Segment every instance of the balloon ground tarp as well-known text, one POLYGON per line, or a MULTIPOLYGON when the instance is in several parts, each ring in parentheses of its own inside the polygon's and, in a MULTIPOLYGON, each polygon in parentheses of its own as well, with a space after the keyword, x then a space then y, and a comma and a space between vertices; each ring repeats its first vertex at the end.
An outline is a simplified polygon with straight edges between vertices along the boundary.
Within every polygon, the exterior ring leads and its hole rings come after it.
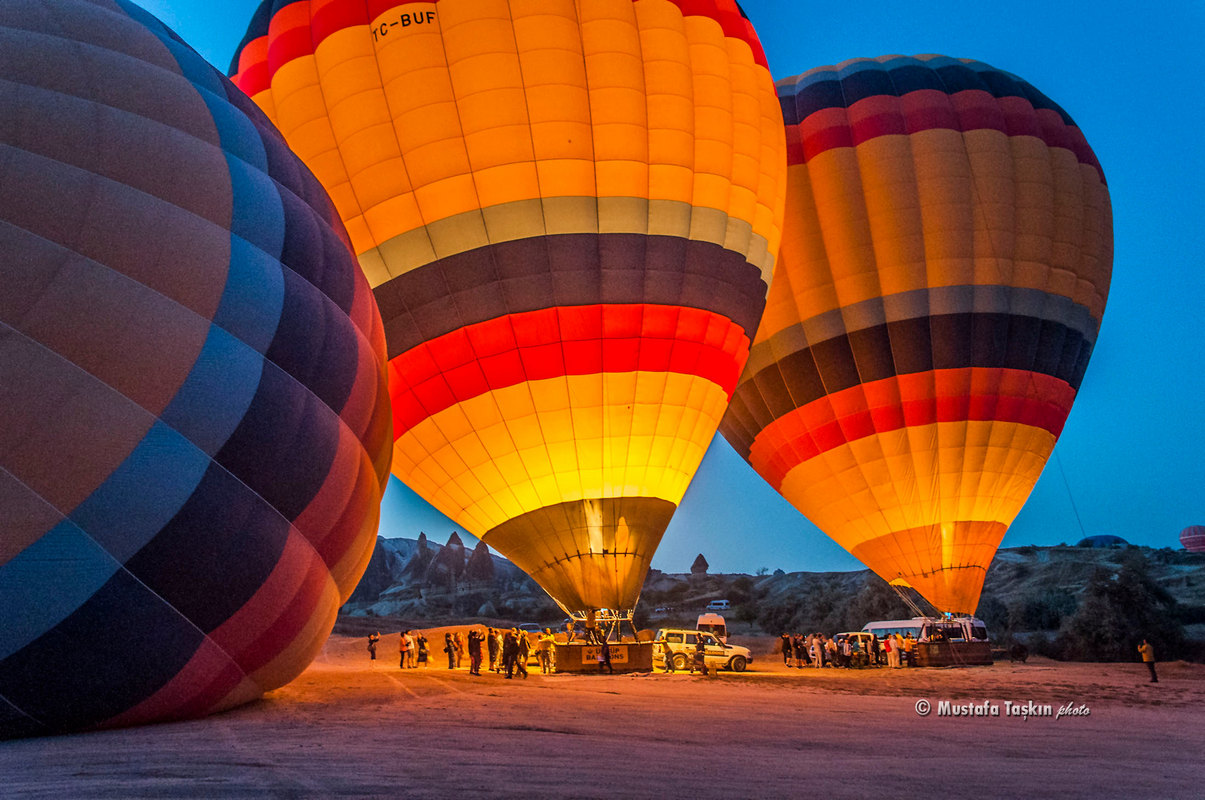
POLYGON ((975 61, 933 56, 890 56, 819 68, 777 83, 788 135, 789 175, 783 242, 763 320, 721 432, 773 487, 811 520, 885 580, 914 588, 940 611, 973 613, 994 551, 1038 479, 1076 397, 1101 323, 1112 269, 1112 212, 1103 173, 1084 136, 1061 108, 1022 79, 975 61))
POLYGON ((265 1, 255 14, 230 69, 236 83, 263 108, 331 193, 380 305, 387 334, 395 431, 393 472, 422 497, 534 577, 568 611, 633 608, 653 554, 725 411, 764 306, 783 214, 786 161, 781 116, 761 45, 734 0, 614 0, 592 3, 448 0, 422 6, 381 0, 265 1))
POLYGON ((371 556, 391 443, 383 329, 373 297, 329 198, 254 104, 158 21, 125 0, 6 0, 0 4, 0 448, 0 738, 199 716, 257 698, 297 676, 318 652, 371 556))

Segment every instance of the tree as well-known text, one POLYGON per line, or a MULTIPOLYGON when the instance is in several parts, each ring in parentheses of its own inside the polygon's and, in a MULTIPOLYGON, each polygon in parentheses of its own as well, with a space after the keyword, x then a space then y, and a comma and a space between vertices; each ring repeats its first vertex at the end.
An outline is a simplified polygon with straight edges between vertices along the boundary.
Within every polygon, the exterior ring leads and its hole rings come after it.
POLYGON ((1116 574, 1101 568, 1092 574, 1076 612, 1064 622, 1055 643, 1061 657, 1070 660, 1103 661, 1131 661, 1137 658, 1137 646, 1145 637, 1153 646, 1160 659, 1179 658, 1186 647, 1184 631, 1178 619, 1175 599, 1151 578, 1147 561, 1139 552, 1128 556, 1116 574))

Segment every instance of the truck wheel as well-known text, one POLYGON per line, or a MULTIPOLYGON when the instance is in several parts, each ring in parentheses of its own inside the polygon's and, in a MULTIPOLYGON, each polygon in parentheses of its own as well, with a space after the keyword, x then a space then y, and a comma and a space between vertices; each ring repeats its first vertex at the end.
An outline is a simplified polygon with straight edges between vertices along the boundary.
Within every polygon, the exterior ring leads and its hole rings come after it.
POLYGON ((745 671, 747 664, 745 657, 741 656, 734 656, 731 660, 729 665, 731 670, 735 672, 741 672, 745 671))
POLYGON ((677 653, 672 656, 673 667, 677 671, 685 671, 688 667, 687 660, 684 654, 677 653))

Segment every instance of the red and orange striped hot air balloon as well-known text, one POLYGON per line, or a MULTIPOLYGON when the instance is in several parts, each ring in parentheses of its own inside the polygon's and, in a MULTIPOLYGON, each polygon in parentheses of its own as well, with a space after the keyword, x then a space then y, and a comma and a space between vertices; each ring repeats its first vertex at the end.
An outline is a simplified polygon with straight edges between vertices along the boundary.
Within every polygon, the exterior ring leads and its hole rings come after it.
POLYGON ((526 570, 568 611, 634 606, 650 559, 728 404, 761 314, 778 244, 785 189, 785 145, 778 105, 758 39, 734 0, 452 0, 406 4, 386 0, 264 1, 231 67, 234 79, 269 115, 334 198, 379 302, 387 333, 395 427, 393 472, 433 505, 526 570))
POLYGON ((1103 172, 1079 129, 1064 111, 1023 80, 978 62, 934 56, 886 57, 819 68, 777 83, 786 123, 790 167, 783 243, 767 308, 722 432, 752 466, 805 515, 884 579, 914 588, 941 611, 973 612, 995 550, 1038 478, 1069 413, 1096 338, 1105 305, 1112 265, 1111 209, 1103 172))

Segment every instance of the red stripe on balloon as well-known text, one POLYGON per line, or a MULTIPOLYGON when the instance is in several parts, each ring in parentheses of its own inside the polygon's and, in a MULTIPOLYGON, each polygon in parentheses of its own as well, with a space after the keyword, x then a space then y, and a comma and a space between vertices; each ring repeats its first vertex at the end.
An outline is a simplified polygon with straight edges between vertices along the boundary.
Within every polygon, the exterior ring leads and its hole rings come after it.
POLYGON ((328 566, 307 540, 294 530, 290 534, 276 564, 259 590, 229 619, 209 634, 209 638, 231 656, 246 673, 250 674, 275 658, 295 642, 298 633, 313 619, 320 601, 326 593, 336 595, 328 566))
POLYGON ((1076 393, 1064 380, 1022 370, 973 367, 908 374, 860 385, 820 398, 778 418, 757 435, 750 450, 749 463, 777 490, 789 472, 797 466, 825 452, 875 434, 941 422, 996 421, 1039 427, 1057 437, 1061 432, 1076 393))
POLYGON ((313 53, 315 39, 311 29, 311 3, 303 1, 286 5, 272 16, 269 26, 267 56, 268 71, 271 76, 289 62, 313 53))
POLYGON ((730 398, 748 355, 749 341, 742 328, 726 317, 702 309, 650 304, 597 304, 588 306, 560 307, 508 315, 453 331, 400 354, 390 361, 390 390, 393 404, 395 440, 421 421, 456 404, 485 393, 531 381, 565 376, 641 371, 678 373, 698 376, 719 385, 730 398))
MULTIPOLYGON (((331 35, 348 28, 367 25, 391 10, 407 4, 393 0, 317 0, 299 0, 283 7, 274 14, 269 25, 270 35, 252 40, 239 54, 239 72, 232 78, 239 88, 251 97, 269 87, 271 79, 282 66, 292 60, 313 54, 317 46, 331 35), (270 39, 270 45, 260 43, 270 39)), ((755 63, 768 69, 768 63, 760 41, 750 21, 743 16, 735 0, 671 0, 685 16, 700 16, 710 18, 718 24, 726 37, 742 41, 750 47, 755 63)))
POLYGON ((1054 109, 1035 109, 1025 98, 1015 97, 997 98, 984 90, 964 90, 950 95, 931 88, 907 93, 903 96, 879 95, 862 99, 845 108, 827 107, 811 114, 797 125, 786 125, 789 164, 806 163, 820 154, 835 148, 852 147, 881 136, 914 134, 925 130, 944 129, 965 132, 975 130, 998 130, 1010 136, 1032 136, 1040 138, 1049 146, 1071 150, 1080 162, 1095 167, 1103 183, 1104 177, 1099 162, 1079 129, 1066 124, 1054 109))
MULTIPOLYGON (((214 710, 216 705, 247 680, 245 674, 226 653, 209 639, 203 639, 190 660, 170 681, 145 700, 126 711, 101 723, 98 727, 104 728, 137 725, 168 719, 185 719, 199 716, 214 710)), ((246 687, 241 698, 245 702, 263 693, 258 688, 246 687)))

